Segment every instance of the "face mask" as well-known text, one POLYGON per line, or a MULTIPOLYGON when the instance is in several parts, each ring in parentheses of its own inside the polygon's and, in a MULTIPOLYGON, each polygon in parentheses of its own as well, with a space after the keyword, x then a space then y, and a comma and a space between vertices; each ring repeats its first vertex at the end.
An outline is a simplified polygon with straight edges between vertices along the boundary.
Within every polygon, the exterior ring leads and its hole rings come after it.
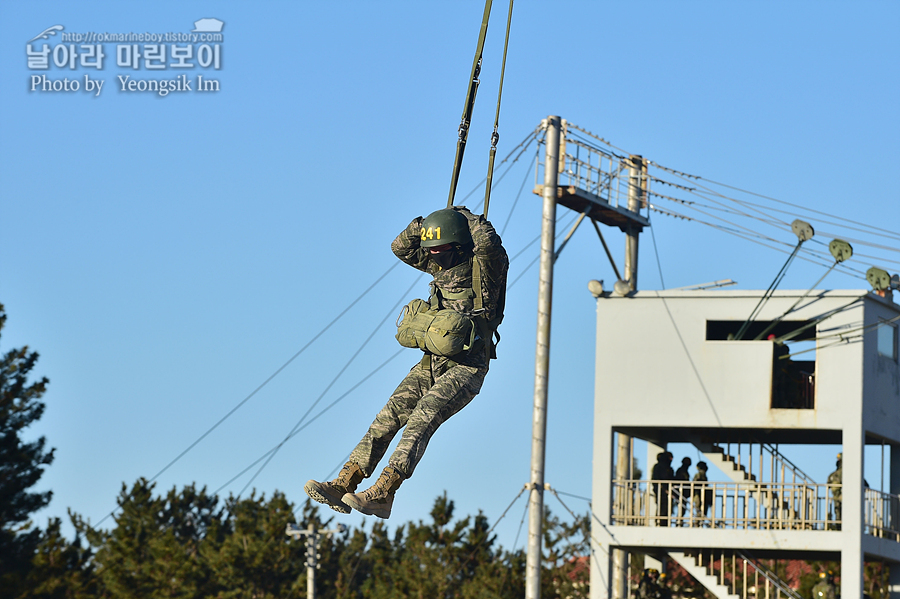
POLYGON ((457 263, 457 252, 454 250, 449 250, 435 254, 431 254, 430 258, 444 270, 451 268, 457 263))
POLYGON ((431 254, 430 258, 444 270, 450 269, 459 264, 463 261, 463 250, 459 247, 454 247, 450 249, 436 254, 431 254))

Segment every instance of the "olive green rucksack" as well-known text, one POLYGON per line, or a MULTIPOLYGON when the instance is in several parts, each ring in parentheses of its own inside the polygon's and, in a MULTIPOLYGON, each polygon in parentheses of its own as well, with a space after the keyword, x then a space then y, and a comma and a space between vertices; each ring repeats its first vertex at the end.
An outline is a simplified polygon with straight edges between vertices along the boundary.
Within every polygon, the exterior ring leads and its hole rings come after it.
POLYGON ((450 357, 470 349, 475 342, 477 331, 472 318, 450 309, 439 309, 420 299, 414 299, 405 306, 401 314, 396 338, 403 347, 417 348, 439 356, 450 357))
POLYGON ((452 310, 439 308, 438 291, 433 292, 429 301, 415 299, 405 306, 400 316, 396 337, 401 346, 421 349, 426 352, 442 356, 452 356, 472 348, 478 340, 483 340, 487 360, 496 359, 496 346, 500 339, 497 329, 502 320, 505 303, 505 289, 502 289, 496 305, 495 318, 489 321, 483 315, 482 287, 480 276, 481 270, 479 258, 474 257, 472 267, 473 288, 458 293, 459 295, 470 294, 474 301, 474 316, 468 316, 452 310))

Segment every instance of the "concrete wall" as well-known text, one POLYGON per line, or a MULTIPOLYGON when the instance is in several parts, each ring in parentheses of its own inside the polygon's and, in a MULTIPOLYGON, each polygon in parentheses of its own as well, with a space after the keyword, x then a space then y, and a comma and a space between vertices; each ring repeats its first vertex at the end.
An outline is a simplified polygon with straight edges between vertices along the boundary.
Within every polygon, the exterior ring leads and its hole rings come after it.
MULTIPOLYGON (((900 382, 897 367, 865 359, 875 351, 874 329, 867 331, 865 341, 840 342, 838 337, 828 340, 837 344, 816 351, 816 410, 771 409, 771 394, 773 343, 766 341, 706 341, 706 320, 743 320, 752 312, 762 292, 721 290, 706 292, 640 292, 631 298, 607 297, 598 299, 595 409, 603 414, 605 423, 614 426, 657 426, 843 429, 850 406, 860 407, 863 396, 863 363, 869 363, 870 398, 896 397, 900 382)), ((863 291, 827 292, 814 299, 805 300, 789 320, 807 320, 861 298, 855 307, 832 317, 819 325, 819 335, 859 329, 870 314, 900 313, 897 307, 872 299, 863 291)), ((782 314, 802 292, 778 292, 768 303, 756 320, 771 320, 782 314)), ((872 418, 900 435, 900 404, 879 399, 877 412, 872 418)), ((813 353, 796 357, 813 360, 813 353)))
MULTIPOLYGON (((879 436, 896 441, 900 431, 900 412, 897 399, 900 395, 900 366, 897 359, 891 359, 879 354, 877 346, 877 333, 876 326, 898 316, 900 309, 897 305, 880 298, 875 298, 866 304, 865 325, 872 327, 867 330, 863 344, 863 354, 865 369, 863 381, 864 410, 864 422, 867 430, 879 436)), ((900 320, 886 325, 895 329, 900 326, 900 320)), ((895 345, 895 352, 900 351, 895 345)))
MULTIPOLYGON (((609 598, 610 550, 617 545, 650 551, 694 547, 734 547, 790 551, 811 550, 841 552, 843 595, 856 597, 862 587, 862 559, 865 551, 889 560, 900 560, 900 543, 877 540, 862 533, 864 446, 867 439, 882 437, 892 446, 891 457, 900 456, 900 365, 897 360, 878 355, 876 327, 870 326, 900 316, 900 306, 864 291, 828 291, 804 300, 788 320, 809 321, 826 312, 854 304, 816 326, 817 351, 796 358, 816 361, 815 409, 771 409, 771 393, 774 343, 767 341, 706 341, 707 321, 743 321, 751 314, 763 293, 759 291, 644 291, 627 298, 611 296, 598 297, 594 432, 592 599, 609 598), (843 452, 843 524, 842 531, 752 531, 610 526, 607 521, 611 510, 614 430, 619 428, 672 430, 697 428, 832 431, 830 438, 840 438, 843 452)), ((755 320, 774 320, 794 304, 803 292, 782 290, 772 297, 755 320)), ((891 492, 900 494, 900 460, 891 460, 891 492)))

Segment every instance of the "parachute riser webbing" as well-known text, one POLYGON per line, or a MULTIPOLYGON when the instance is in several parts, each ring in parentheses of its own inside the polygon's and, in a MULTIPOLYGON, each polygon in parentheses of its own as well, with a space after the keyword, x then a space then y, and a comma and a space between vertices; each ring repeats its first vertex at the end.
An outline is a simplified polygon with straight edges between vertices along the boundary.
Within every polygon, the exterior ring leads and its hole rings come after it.
POLYGON ((510 0, 507 22, 499 87, 494 126, 491 138, 491 143, 486 181, 483 215, 487 218, 492 187, 492 180, 495 157, 499 140, 499 119, 506 62, 510 29, 513 9, 513 0, 510 0))
POLYGON ((492 0, 486 0, 482 23, 478 40, 461 121, 459 128, 459 134, 447 206, 448 209, 453 206, 457 186, 464 153, 478 86, 482 60, 483 49, 487 31, 491 8, 492 0))

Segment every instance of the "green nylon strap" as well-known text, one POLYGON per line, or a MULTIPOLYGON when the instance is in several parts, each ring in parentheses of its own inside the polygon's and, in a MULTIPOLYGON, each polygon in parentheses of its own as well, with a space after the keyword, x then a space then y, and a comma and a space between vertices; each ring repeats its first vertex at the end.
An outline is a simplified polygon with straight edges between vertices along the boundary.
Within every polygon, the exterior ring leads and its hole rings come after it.
POLYGON ((510 0, 501 70, 500 80, 494 126, 491 141, 491 146, 489 154, 489 160, 485 191, 484 208, 483 215, 487 218, 492 187, 493 172, 499 134, 498 132, 502 93, 504 79, 508 45, 513 8, 513 0, 510 0))
POLYGON ((453 206, 466 143, 479 81, 479 77, 484 44, 491 10, 492 0, 486 0, 482 23, 474 59, 465 103, 460 126, 456 155, 454 163, 450 189, 447 206, 449 208, 453 206))
POLYGON ((474 293, 474 309, 476 313, 483 309, 483 301, 481 275, 480 261, 477 256, 473 257, 472 272, 472 290, 474 293))
MULTIPOLYGON (((431 309, 441 308, 440 299, 450 299, 457 300, 473 297, 473 309, 477 315, 473 318, 478 334, 485 344, 485 354, 488 361, 496 357, 494 336, 499 342, 499 335, 496 331, 499 322, 488 321, 487 316, 481 312, 484 308, 480 261, 477 256, 472 256, 472 288, 457 292, 448 292, 441 290, 432 283, 432 291, 428 301, 431 309)), ((422 357, 421 366, 427 370, 431 369, 431 354, 427 353, 422 357)))
POLYGON ((431 372, 431 354, 426 352, 423 356, 420 362, 421 367, 428 372, 432 379, 433 384, 433 376, 431 372))
POLYGON ((430 306, 430 309, 435 310, 440 309, 440 302, 439 289, 435 283, 431 283, 431 293, 429 297, 428 302, 430 306))
MULTIPOLYGON (((473 297, 474 291, 473 289, 466 289, 459 292, 449 292, 442 290, 440 292, 442 298, 452 300, 464 300, 473 297)), ((473 271, 474 273, 474 266, 473 271)))
POLYGON ((472 282, 474 294, 474 308, 475 312, 480 314, 474 320, 485 347, 485 354, 488 364, 492 358, 496 357, 493 339, 494 330, 490 325, 485 314, 481 314, 483 307, 483 299, 480 261, 476 255, 473 260, 472 275, 472 282))

